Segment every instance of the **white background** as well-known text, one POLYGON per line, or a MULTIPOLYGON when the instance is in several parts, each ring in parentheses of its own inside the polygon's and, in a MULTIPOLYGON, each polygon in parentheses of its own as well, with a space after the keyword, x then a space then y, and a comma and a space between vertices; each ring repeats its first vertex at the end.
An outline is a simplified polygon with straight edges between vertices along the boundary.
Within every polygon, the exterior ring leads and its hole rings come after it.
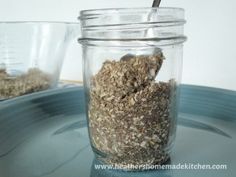
MULTIPOLYGON (((187 35, 188 39, 184 47, 184 52, 183 83, 216 87, 236 90, 236 5, 236 0, 230 0, 224 1, 222 0, 162 0, 161 6, 172 6, 185 8, 187 24, 185 26, 185 34, 187 35)), ((32 20, 33 21, 72 21, 76 22, 80 10, 84 9, 116 7, 134 7, 151 6, 153 0, 84 0, 23 0, 0 0, 0 21, 32 20)), ((79 45, 74 41, 68 50, 61 75, 61 79, 82 81, 82 69, 81 50, 79 45)))

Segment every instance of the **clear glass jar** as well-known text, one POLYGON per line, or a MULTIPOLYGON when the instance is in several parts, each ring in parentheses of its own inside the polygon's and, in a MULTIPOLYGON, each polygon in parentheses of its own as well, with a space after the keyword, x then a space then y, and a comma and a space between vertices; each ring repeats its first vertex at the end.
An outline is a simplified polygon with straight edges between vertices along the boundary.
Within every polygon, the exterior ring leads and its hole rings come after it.
POLYGON ((184 10, 179 8, 135 8, 133 9, 114 9, 86 10, 81 12, 80 17, 82 36, 78 41, 82 44, 83 52, 84 81, 87 103, 87 114, 91 144, 94 152, 98 160, 105 164, 114 165, 119 168, 127 170, 143 170, 149 165, 162 164, 169 159, 172 146, 175 138, 177 113, 179 93, 178 89, 180 84, 182 68, 182 53, 183 43, 187 38, 183 35, 184 15, 184 10))
POLYGON ((41 22, 19 21, 17 22, 0 22, 0 100, 2 100, 18 96, 55 87, 57 85, 59 78, 66 49, 70 41, 78 37, 79 27, 79 23, 55 22, 41 22))

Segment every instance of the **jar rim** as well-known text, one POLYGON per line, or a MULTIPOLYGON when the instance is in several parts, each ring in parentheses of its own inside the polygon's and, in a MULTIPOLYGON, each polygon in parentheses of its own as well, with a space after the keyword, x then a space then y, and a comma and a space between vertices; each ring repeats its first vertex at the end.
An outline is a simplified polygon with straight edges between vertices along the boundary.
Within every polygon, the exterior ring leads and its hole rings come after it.
POLYGON ((113 47, 126 48, 135 47, 135 48, 139 47, 156 48, 156 46, 162 46, 175 45, 184 43, 187 39, 187 37, 183 35, 181 36, 175 37, 162 39, 160 38, 149 38, 131 39, 108 39, 90 38, 78 38, 78 43, 79 43, 86 46, 92 46, 97 47, 95 46, 109 47, 113 47))
POLYGON ((143 7, 139 8, 118 8, 96 9, 85 10, 80 12, 81 17, 78 17, 81 23, 81 29, 82 35, 79 39, 79 43, 87 45, 108 45, 103 43, 105 41, 111 45, 117 45, 117 43, 122 43, 125 47, 129 42, 132 47, 135 42, 142 44, 149 42, 153 45, 166 45, 185 42, 186 38, 183 34, 183 26, 186 22, 184 18, 184 9, 175 7, 154 7, 156 8, 148 7, 143 7))
POLYGON ((91 18, 91 16, 98 16, 102 15, 113 14, 115 12, 123 13, 128 12, 130 12, 135 11, 133 12, 144 11, 156 10, 163 11, 169 11, 182 12, 186 11, 182 8, 178 7, 136 7, 134 8, 111 8, 93 9, 89 9, 80 11, 80 16, 77 18, 80 20, 84 20, 88 18, 91 18))
POLYGON ((160 27, 165 26, 165 27, 172 26, 180 26, 185 24, 186 22, 184 18, 184 14, 185 12, 183 8, 173 7, 141 7, 137 8, 112 8, 96 9, 84 10, 80 12, 78 19, 81 23, 81 28, 84 30, 96 30, 101 29, 112 30, 113 27, 117 28, 118 27, 126 28, 130 28, 131 25, 140 28, 136 25, 141 25, 145 28, 146 27, 150 28, 160 26, 160 27), (142 19, 142 16, 147 16, 147 19, 142 19), (152 18, 151 16, 156 17, 152 18))

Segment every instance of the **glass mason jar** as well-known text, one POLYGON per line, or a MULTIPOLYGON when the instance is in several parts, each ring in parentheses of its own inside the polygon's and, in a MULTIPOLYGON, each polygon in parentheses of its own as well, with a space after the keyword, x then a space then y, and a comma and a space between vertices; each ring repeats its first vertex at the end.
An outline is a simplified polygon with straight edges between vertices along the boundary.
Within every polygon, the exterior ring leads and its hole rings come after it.
POLYGON ((83 66, 87 108, 87 115, 90 138, 92 147, 96 157, 101 163, 112 165, 125 170, 144 170, 148 165, 163 164, 169 159, 176 132, 176 123, 179 93, 178 91, 181 78, 182 66, 182 53, 183 43, 187 38, 183 35, 184 15, 184 10, 179 8, 134 8, 132 9, 112 9, 90 10, 81 11, 80 17, 82 37, 78 41, 82 44, 83 52, 83 66))

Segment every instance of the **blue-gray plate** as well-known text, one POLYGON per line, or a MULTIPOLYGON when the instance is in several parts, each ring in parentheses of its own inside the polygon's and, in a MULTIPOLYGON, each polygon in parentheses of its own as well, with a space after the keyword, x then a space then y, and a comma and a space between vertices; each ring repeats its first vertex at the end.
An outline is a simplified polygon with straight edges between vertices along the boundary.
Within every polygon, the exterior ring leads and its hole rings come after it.
POLYGON ((236 92, 232 91, 206 87, 183 85, 181 88, 181 101, 176 140, 169 164, 175 165, 176 169, 168 170, 154 170, 139 172, 127 172, 111 170, 99 170, 95 168, 98 163, 94 158, 89 142, 87 131, 85 115, 83 87, 71 87, 41 92, 1 102, 0 103, 0 177, 140 177, 155 177, 159 176, 164 177, 190 177, 194 176, 209 177, 236 177, 236 92), (179 169, 181 165, 192 165, 197 169, 179 169), (198 169, 204 167, 200 165, 209 165, 205 168, 213 168, 220 167, 215 165, 223 165, 224 169, 198 169))

